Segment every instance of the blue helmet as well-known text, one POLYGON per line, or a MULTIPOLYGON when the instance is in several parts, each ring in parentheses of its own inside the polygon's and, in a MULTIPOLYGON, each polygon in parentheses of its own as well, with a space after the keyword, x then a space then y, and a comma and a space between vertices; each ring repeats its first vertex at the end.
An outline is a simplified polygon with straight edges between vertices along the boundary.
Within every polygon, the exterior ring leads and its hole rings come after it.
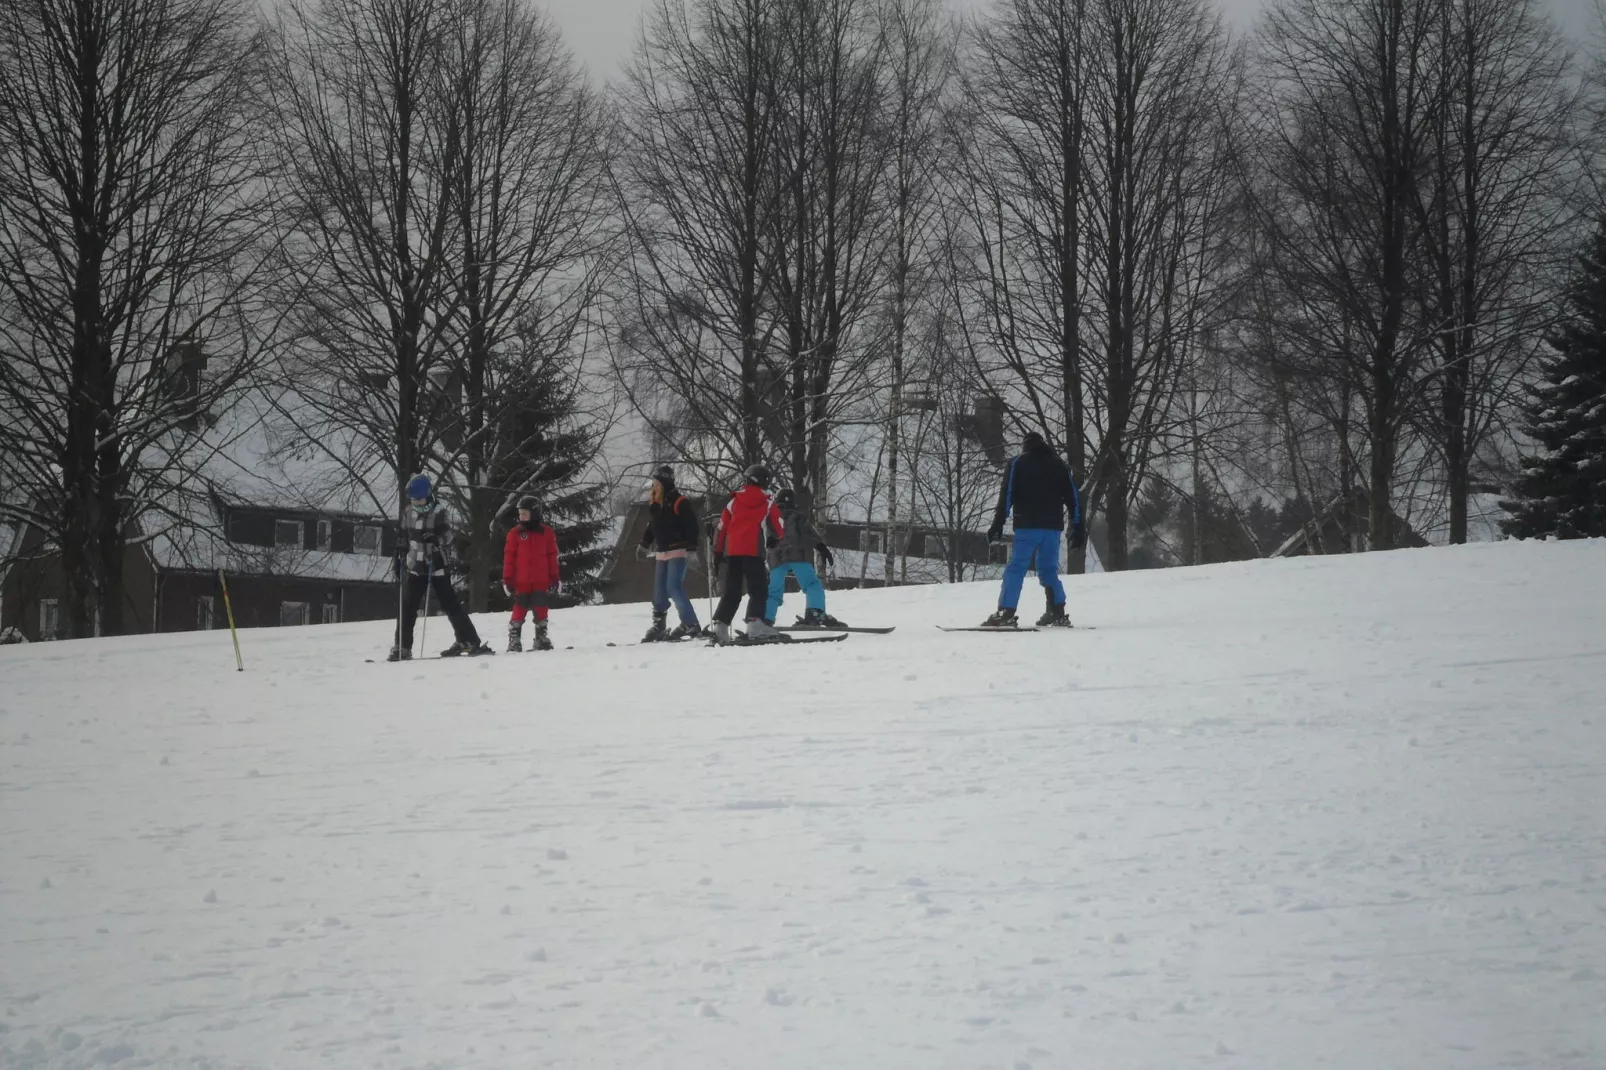
POLYGON ((418 474, 411 477, 407 483, 406 488, 407 497, 415 501, 428 501, 432 495, 432 484, 429 476, 418 474))

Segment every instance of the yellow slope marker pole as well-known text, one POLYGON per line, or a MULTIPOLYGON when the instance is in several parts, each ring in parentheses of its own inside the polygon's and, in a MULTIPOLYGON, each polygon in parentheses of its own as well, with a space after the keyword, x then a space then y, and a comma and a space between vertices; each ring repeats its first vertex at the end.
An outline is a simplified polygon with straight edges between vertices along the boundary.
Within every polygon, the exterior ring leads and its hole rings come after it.
POLYGON ((225 576, 223 571, 220 567, 218 574, 223 596, 237 663, 237 671, 243 672, 243 660, 241 656, 239 641, 225 576))

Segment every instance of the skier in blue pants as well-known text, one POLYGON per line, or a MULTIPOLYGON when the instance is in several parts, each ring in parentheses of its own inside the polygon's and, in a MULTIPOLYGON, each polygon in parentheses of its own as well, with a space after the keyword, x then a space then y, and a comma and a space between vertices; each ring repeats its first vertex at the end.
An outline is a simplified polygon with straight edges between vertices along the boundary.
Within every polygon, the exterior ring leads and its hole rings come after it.
POLYGON ((785 594, 788 574, 795 576, 805 597, 805 615, 797 620, 797 625, 807 627, 843 627, 842 623, 827 613, 825 589, 813 564, 815 554, 828 566, 834 562, 831 552, 812 523, 806 506, 792 489, 784 488, 776 494, 775 503, 780 510, 785 533, 770 553, 771 565, 766 620, 773 625, 785 594))
POLYGON ((1005 568, 997 611, 982 623, 984 627, 1017 627, 1016 609, 1027 572, 1035 567, 1047 599, 1047 610, 1037 622, 1038 626, 1071 627, 1065 608, 1066 596, 1059 575, 1060 536, 1068 517, 1072 550, 1083 548, 1086 539, 1075 481, 1068 467, 1038 432, 1028 432, 1024 439, 1024 450, 1007 465, 988 540, 1001 542, 1003 525, 1013 512, 1014 532, 1009 561, 1005 568))

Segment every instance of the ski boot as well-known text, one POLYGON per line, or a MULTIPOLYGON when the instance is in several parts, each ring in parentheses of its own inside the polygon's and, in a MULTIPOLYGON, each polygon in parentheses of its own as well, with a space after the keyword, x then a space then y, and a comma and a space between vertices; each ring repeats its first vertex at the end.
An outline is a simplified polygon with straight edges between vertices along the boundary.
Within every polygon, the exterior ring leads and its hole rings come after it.
POLYGON ((533 647, 533 651, 550 651, 555 648, 548 635, 548 626, 546 621, 537 621, 535 625, 535 631, 533 647))
POLYGON ((654 611, 652 618, 652 625, 642 639, 642 643, 660 642, 669 637, 666 628, 667 611, 662 613, 654 611))
POLYGON ((729 627, 727 623, 715 620, 707 629, 712 645, 721 646, 727 645, 731 642, 729 627))
POLYGON ((1012 628, 1019 627, 1015 609, 1000 607, 997 611, 986 619, 980 626, 984 628, 1012 628))
POLYGON ((523 648, 522 641, 522 622, 509 624, 507 652, 512 653, 522 652, 523 648))
POLYGON ((747 643, 769 643, 785 641, 786 637, 783 633, 779 632, 767 621, 761 618, 750 618, 745 623, 745 632, 742 640, 747 643))
POLYGON ((669 641, 678 641, 683 639, 692 638, 708 634, 695 620, 688 622, 683 621, 666 636, 669 641))
POLYGON ((1055 605, 1051 604, 1046 611, 1036 622, 1038 627, 1047 627, 1070 628, 1072 624, 1063 605, 1055 605))
POLYGON ((392 647, 387 658, 387 662, 395 662, 412 660, 412 652, 410 648, 403 648, 398 645, 392 647))
POLYGON ((797 619, 796 627, 831 629, 838 629, 848 627, 844 623, 830 615, 825 610, 809 608, 805 612, 804 616, 797 619))
POLYGON ((478 656, 494 654, 493 650, 482 641, 466 642, 459 640, 440 653, 441 658, 451 658, 461 656, 478 656))

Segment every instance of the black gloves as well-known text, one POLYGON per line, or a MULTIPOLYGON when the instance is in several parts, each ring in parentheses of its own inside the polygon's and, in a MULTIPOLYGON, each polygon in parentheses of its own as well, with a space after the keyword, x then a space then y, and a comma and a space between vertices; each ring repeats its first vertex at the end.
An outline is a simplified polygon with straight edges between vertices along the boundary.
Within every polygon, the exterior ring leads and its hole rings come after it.
POLYGON ((822 541, 816 545, 816 551, 825 564, 827 568, 834 566, 834 557, 826 544, 822 541))
POLYGON ((1085 548, 1086 544, 1086 532, 1085 528, 1081 523, 1077 523, 1071 528, 1069 545, 1072 551, 1079 551, 1085 548))
POLYGON ((716 570, 723 567, 725 560, 725 553, 717 551, 713 555, 713 562, 716 570))
POLYGON ((774 550, 778 545, 780 540, 774 534, 767 534, 765 541, 766 549, 774 550))
POLYGON ((996 523, 987 530, 987 542, 994 543, 1002 541, 1003 534, 1002 529, 1002 525, 996 523))

